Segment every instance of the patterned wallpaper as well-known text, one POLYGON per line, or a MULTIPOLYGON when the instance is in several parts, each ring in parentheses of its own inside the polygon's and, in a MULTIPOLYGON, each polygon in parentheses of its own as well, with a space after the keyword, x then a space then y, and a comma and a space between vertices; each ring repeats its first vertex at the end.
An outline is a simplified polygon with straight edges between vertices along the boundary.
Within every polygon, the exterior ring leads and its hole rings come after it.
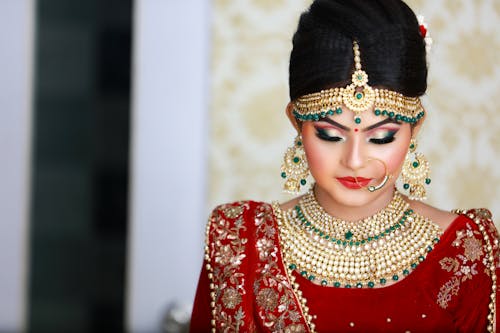
MULTIPOLYGON (((288 101, 287 70, 291 41, 300 13, 308 7, 311 0, 215 0, 213 14, 211 97, 211 119, 209 165, 208 209, 219 203, 243 199, 267 201, 290 199, 281 190, 280 166, 285 149, 292 144, 294 132, 285 115, 285 108, 288 101)), ((433 182, 428 190, 430 203, 444 209, 486 207, 492 209, 498 225, 500 221, 500 169, 497 165, 500 160, 500 116, 494 114, 498 107, 494 98, 500 94, 500 23, 500 0, 407 0, 416 13, 425 15, 434 44, 430 54, 430 73, 428 93, 423 99, 429 115, 420 134, 419 149, 431 162, 433 182)))

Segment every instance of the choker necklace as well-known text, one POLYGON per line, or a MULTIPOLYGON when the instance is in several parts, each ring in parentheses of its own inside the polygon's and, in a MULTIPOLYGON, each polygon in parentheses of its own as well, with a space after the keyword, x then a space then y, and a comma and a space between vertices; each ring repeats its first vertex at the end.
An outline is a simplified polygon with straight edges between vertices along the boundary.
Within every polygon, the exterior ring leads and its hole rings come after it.
POLYGON ((441 234, 439 227, 428 219, 414 212, 404 200, 401 194, 396 189, 392 199, 386 207, 374 215, 356 222, 349 222, 328 215, 318 203, 311 189, 292 210, 285 211, 277 210, 278 224, 280 232, 280 240, 285 264, 290 271, 297 270, 303 276, 324 286, 351 288, 372 288, 378 285, 384 285, 390 280, 397 281, 408 274, 422 262, 438 241, 441 234))

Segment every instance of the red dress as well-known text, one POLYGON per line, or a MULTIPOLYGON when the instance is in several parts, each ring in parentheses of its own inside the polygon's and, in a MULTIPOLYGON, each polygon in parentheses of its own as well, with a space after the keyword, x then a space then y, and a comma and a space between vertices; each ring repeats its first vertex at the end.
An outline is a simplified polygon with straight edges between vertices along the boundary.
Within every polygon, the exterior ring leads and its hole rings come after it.
MULTIPOLYGON (((317 332, 487 332, 489 314, 497 313, 489 309, 491 295, 499 282, 492 284, 492 270, 500 275, 498 234, 492 221, 490 211, 484 210, 470 210, 458 216, 442 235, 439 242, 420 265, 401 281, 383 288, 372 288, 350 289, 320 286, 312 283, 294 271, 302 293, 305 298, 317 332)), ((207 228, 207 243, 205 263, 201 273, 193 309, 190 332, 210 332, 213 328, 217 332, 311 332, 283 262, 279 242, 279 233, 275 215, 270 204, 247 201, 218 206, 212 213, 207 228)), ((500 333, 498 317, 496 330, 500 333)))

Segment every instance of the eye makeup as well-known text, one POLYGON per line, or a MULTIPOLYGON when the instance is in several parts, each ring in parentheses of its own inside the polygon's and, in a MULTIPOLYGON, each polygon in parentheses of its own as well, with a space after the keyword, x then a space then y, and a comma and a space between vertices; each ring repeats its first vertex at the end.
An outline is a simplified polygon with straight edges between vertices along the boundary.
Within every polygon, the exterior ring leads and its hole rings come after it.
POLYGON ((335 142, 339 142, 345 140, 340 134, 338 130, 331 127, 325 128, 326 127, 315 126, 316 132, 316 136, 320 139, 326 141, 335 142))
POLYGON ((385 144, 393 142, 395 139, 395 134, 400 130, 398 129, 378 129, 374 131, 373 135, 369 136, 367 140, 368 142, 376 144, 385 144))

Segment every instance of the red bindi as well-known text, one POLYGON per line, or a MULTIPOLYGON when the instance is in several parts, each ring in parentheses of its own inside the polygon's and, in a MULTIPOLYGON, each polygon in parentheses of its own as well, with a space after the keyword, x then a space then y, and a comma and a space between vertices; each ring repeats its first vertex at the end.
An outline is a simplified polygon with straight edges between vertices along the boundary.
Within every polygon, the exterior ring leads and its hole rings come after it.
POLYGON ((357 132, 360 130, 357 128, 355 128, 354 131, 357 132))

